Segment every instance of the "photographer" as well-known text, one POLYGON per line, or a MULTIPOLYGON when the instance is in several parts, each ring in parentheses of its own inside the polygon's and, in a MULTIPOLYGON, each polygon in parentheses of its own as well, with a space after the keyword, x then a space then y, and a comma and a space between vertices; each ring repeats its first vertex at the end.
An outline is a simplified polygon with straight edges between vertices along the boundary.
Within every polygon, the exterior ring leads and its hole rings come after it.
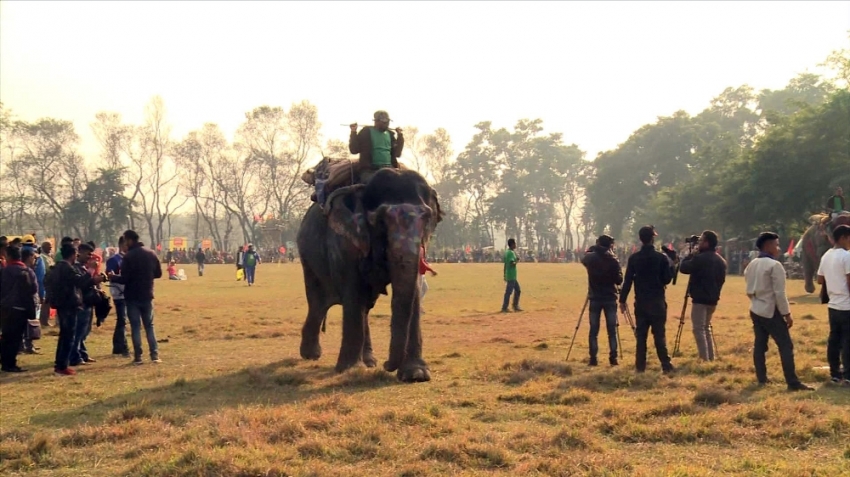
POLYGON ((727 266, 726 262, 716 251, 718 240, 716 232, 706 230, 698 239, 698 250, 696 254, 690 254, 682 260, 679 269, 684 274, 690 275, 688 286, 689 293, 693 303, 691 315, 695 339, 700 359, 706 361, 713 361, 715 356, 712 337, 711 320, 720 298, 722 288, 725 282, 727 266))
POLYGON ((617 287, 623 283, 623 275, 619 262, 613 252, 614 239, 607 235, 602 235, 581 261, 587 270, 589 286, 589 318, 590 324, 589 343, 590 355, 589 366, 597 366, 598 338, 602 311, 604 311, 606 319, 606 326, 609 344, 609 362, 611 366, 617 366, 617 299, 618 291, 617 287))
POLYGON ((627 299, 633 283, 635 287, 635 302, 636 336, 637 344, 635 365, 637 372, 642 373, 646 368, 647 339, 650 329, 653 335, 656 351, 664 373, 670 373, 674 371, 666 344, 666 321, 667 309, 665 288, 673 279, 673 259, 655 250, 654 239, 657 234, 652 226, 644 226, 639 231, 639 236, 642 246, 640 250, 629 257, 620 300, 620 307, 624 314, 627 310, 627 299))

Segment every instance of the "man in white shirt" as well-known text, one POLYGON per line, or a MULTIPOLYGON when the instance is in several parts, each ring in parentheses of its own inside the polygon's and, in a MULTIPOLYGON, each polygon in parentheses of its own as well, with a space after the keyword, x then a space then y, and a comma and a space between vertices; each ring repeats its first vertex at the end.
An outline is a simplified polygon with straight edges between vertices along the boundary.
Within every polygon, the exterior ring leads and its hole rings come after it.
POLYGON ((753 322, 755 338, 753 355, 756 374, 760 385, 768 384, 766 364, 766 356, 769 338, 773 338, 779 350, 784 375, 789 391, 814 390, 800 381, 796 374, 792 341, 789 330, 793 324, 790 308, 785 289, 786 274, 782 265, 777 259, 781 254, 778 234, 763 231, 755 242, 760 254, 750 263, 745 271, 747 294, 751 301, 750 315, 753 322))
POLYGON ((817 275, 819 284, 825 284, 829 298, 828 308, 830 329, 827 351, 827 359, 830 367, 831 381, 836 384, 850 385, 850 226, 842 225, 835 228, 833 232, 834 248, 830 249, 821 259, 817 275), (842 375, 840 368, 842 360, 844 368, 842 375))

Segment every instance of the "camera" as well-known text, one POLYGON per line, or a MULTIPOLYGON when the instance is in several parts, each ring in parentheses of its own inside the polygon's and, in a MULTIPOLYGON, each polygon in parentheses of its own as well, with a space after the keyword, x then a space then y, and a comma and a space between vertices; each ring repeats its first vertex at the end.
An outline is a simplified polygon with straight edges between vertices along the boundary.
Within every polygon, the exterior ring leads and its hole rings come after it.
POLYGON ((692 246, 698 244, 700 240, 700 236, 696 235, 693 235, 685 239, 685 243, 686 243, 692 246))

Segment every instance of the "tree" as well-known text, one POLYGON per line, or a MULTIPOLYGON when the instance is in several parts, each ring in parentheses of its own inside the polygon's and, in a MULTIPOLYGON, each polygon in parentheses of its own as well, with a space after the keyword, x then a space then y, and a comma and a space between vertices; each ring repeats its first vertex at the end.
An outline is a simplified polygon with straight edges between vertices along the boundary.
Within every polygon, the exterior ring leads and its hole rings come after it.
POLYGON ((125 185, 122 181, 123 171, 119 169, 100 169, 97 176, 87 184, 81 196, 73 198, 67 203, 64 209, 63 219, 65 224, 65 230, 73 230, 76 236, 93 240, 97 243, 105 241, 110 242, 119 235, 126 223, 131 212, 131 203, 124 195, 125 185))

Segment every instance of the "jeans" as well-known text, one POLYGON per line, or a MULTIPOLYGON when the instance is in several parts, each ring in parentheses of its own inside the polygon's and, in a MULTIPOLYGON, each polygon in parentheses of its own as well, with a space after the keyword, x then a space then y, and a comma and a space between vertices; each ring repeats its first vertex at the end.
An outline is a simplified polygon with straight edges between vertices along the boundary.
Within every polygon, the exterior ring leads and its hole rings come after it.
POLYGON ((667 370, 672 369, 671 361, 666 344, 666 302, 660 301, 635 305, 636 337, 636 360, 635 365, 638 372, 646 369, 648 335, 651 330, 657 355, 662 365, 662 369, 667 370))
POLYGON ((198 272, 199 276, 203 276, 204 271, 205 267, 205 263, 201 262, 199 263, 198 264, 198 272))
POLYGON ((607 301, 597 301, 591 300, 589 303, 589 318, 590 324, 589 341, 590 357, 594 359, 597 357, 598 349, 598 337, 601 323, 601 315, 604 310, 606 320, 606 325, 609 347, 609 359, 616 359, 618 347, 617 338, 617 303, 615 300, 607 301))
POLYGON ((112 354, 123 354, 128 352, 129 350, 126 334, 126 325, 127 321, 126 310, 126 304, 124 300, 114 300, 114 305, 116 313, 116 323, 113 335, 113 345, 112 354))
POLYGON ((26 330, 27 324, 27 312, 24 310, 18 310, 10 308, 0 309, 0 333, 2 333, 2 337, 0 337, 0 363, 3 369, 15 368, 17 365, 17 356, 20 351, 23 334, 26 330))
POLYGON ((790 386, 801 383, 796 374, 793 349, 793 345, 788 327, 781 314, 776 310, 772 318, 765 318, 750 312, 751 318, 753 322, 755 339, 753 354, 756 375, 759 383, 767 383, 766 354, 768 347, 768 338, 773 338, 779 350, 785 381, 790 386))
POLYGON ((502 310, 504 311, 508 310, 508 306, 512 292, 514 294, 513 303, 513 308, 516 309, 519 307, 519 303, 521 292, 520 285, 517 280, 509 280, 506 284, 506 289, 503 302, 502 310))
POLYGON ((713 345, 713 332, 711 328, 711 319, 717 307, 706 305, 693 303, 691 317, 692 317, 693 331, 700 359, 707 361, 713 361, 715 358, 715 351, 713 345))
POLYGON ((76 327, 74 331, 74 335, 72 349, 70 356, 71 365, 76 365, 82 362, 88 361, 89 357, 85 343, 85 341, 91 331, 92 313, 92 308, 87 307, 77 311, 76 327))
POLYGON ((850 380, 850 311, 844 311, 828 308, 830 329, 827 350, 827 358, 830 368, 831 377, 841 379, 840 366, 842 361, 844 369, 843 379, 850 380))
POLYGON ((141 338, 141 327, 144 326, 146 336, 148 343, 151 360, 158 359, 158 348, 154 328, 153 304, 151 300, 145 301, 134 301, 126 300, 127 314, 130 324, 134 355, 136 360, 140 360, 143 354, 141 338))
POLYGON ((249 285, 253 284, 254 282, 256 266, 245 266, 245 278, 249 285))
POLYGON ((69 366, 71 353, 73 349, 78 313, 78 309, 57 309, 57 313, 56 318, 59 325, 59 335, 56 352, 55 365, 55 370, 64 370, 69 366))

